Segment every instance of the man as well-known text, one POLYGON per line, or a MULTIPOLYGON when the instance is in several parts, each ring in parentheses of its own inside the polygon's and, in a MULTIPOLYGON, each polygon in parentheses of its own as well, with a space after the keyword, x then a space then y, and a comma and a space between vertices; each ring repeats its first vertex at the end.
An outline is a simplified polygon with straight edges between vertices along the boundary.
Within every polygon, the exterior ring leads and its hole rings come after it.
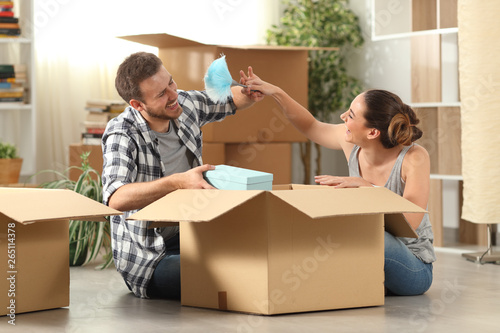
MULTIPOLYGON (((179 91, 173 78, 155 54, 139 52, 128 56, 119 67, 115 83, 118 93, 130 106, 121 114, 109 122, 103 136, 102 143, 104 161, 102 178, 104 203, 115 209, 125 212, 123 216, 113 216, 111 221, 113 256, 117 269, 122 275, 129 289, 138 297, 180 298, 180 267, 178 227, 148 228, 150 222, 128 221, 125 219, 138 210, 177 189, 186 188, 196 189, 212 187, 203 178, 203 172, 215 167, 202 164, 202 134, 200 128, 205 124, 222 119, 261 100, 263 96, 246 88, 232 88, 233 96, 226 103, 216 104, 210 100, 205 91, 179 91)), ((249 67, 248 77, 241 71, 242 83, 254 75, 249 67)))

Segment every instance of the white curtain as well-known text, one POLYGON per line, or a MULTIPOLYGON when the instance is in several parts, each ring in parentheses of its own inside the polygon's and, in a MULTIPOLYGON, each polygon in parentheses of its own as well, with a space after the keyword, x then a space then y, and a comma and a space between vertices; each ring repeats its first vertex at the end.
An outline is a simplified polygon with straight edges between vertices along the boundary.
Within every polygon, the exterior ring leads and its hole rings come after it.
POLYGON ((87 114, 84 109, 87 99, 120 99, 114 88, 114 79, 118 65, 127 55, 138 50, 157 51, 138 44, 128 43, 111 38, 102 39, 99 44, 94 41, 85 43, 68 41, 63 49, 56 43, 52 45, 47 43, 37 49, 36 59, 37 75, 36 89, 37 93, 37 144, 39 153, 37 163, 39 170, 50 169, 63 170, 67 167, 69 159, 69 145, 80 142, 81 133, 84 129, 83 124, 87 114), (58 52, 53 52, 53 48, 58 48, 58 52))
POLYGON ((459 0, 458 5, 459 45, 459 65, 462 131, 462 171, 464 182, 464 198, 462 218, 475 223, 500 223, 500 155, 498 150, 500 146, 500 136, 498 132, 500 125, 500 51, 500 40, 497 35, 500 30, 500 21, 497 16, 500 11, 500 0, 459 0))

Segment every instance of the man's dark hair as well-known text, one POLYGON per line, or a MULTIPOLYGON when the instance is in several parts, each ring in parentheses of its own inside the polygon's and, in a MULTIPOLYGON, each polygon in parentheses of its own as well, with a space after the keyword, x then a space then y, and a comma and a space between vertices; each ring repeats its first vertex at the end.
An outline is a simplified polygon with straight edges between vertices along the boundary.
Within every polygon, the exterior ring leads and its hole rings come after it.
POLYGON ((139 85, 144 80, 156 74, 162 66, 162 61, 155 54, 144 52, 137 52, 127 57, 118 68, 115 82, 115 86, 120 96, 128 103, 133 99, 143 102, 142 98, 143 98, 139 85))

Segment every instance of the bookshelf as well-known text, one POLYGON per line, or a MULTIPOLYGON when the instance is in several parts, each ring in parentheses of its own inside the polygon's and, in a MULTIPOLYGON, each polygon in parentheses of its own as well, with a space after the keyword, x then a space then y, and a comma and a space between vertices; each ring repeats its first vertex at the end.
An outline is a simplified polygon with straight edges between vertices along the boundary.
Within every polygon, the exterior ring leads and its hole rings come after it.
POLYGON ((460 100, 459 96, 458 63, 458 45, 457 0, 401 0, 396 2, 392 0, 372 0, 372 41, 378 41, 405 38, 410 40, 410 47, 411 63, 409 72, 402 71, 401 74, 411 76, 411 99, 410 104, 414 109, 421 120, 421 124, 424 134, 419 143, 426 148, 431 156, 431 178, 438 180, 461 180, 460 100))
POLYGON ((453 206, 451 220, 460 219, 458 210, 451 201, 460 203, 461 197, 461 131, 458 62, 458 39, 457 0, 372 0, 372 41, 381 41, 399 39, 409 40, 410 50, 410 69, 401 69, 399 73, 411 78, 410 93, 411 99, 410 104, 421 120, 420 126, 424 133, 423 137, 417 142, 427 149, 431 158, 431 192, 429 207, 435 235, 435 245, 442 246, 443 215, 446 209, 443 205, 453 206), (444 198, 451 193, 452 200, 444 198))
POLYGON ((21 177, 31 175, 36 172, 36 133, 35 72, 34 49, 34 25, 33 0, 12 0, 14 16, 18 18, 21 31, 21 35, 17 37, 0 37, 0 64, 23 64, 26 68, 26 77, 24 85, 25 89, 23 102, 0 102, 0 140, 14 144, 17 148, 18 154, 23 160, 23 165, 21 173, 21 177))

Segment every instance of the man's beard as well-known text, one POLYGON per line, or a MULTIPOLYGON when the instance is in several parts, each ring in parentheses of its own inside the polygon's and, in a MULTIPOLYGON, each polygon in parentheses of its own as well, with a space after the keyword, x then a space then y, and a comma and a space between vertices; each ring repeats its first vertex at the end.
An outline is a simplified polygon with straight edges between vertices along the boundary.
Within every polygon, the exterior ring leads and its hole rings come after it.
MULTIPOLYGON (((149 117, 164 120, 174 120, 178 118, 178 116, 174 117, 172 117, 168 115, 163 112, 157 112, 148 108, 145 108, 144 110, 149 117)), ((180 108, 180 106, 177 107, 180 108)), ((179 114, 180 116, 180 113, 179 114)))

